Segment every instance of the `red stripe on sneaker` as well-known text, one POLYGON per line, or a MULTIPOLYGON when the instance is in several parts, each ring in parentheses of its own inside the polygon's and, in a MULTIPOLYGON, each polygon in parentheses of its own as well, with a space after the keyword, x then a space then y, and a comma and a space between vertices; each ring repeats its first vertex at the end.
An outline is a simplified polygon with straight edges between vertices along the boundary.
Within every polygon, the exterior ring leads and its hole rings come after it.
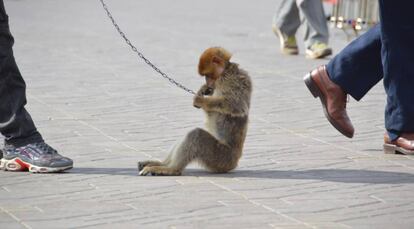
POLYGON ((30 166, 29 166, 25 163, 19 159, 15 159, 15 162, 19 164, 21 166, 21 170, 29 169, 30 166))

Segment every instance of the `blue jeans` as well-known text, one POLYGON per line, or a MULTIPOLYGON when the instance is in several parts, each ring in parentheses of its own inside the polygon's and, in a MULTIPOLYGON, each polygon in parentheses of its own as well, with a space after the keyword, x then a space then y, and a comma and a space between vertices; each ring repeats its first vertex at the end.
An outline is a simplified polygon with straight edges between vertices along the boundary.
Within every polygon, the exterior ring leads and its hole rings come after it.
POLYGON ((410 18, 411 12, 414 6, 414 2, 410 1, 394 1, 380 0, 380 24, 376 26, 352 42, 328 63, 327 68, 328 73, 332 81, 339 85, 345 92, 349 94, 357 100, 359 100, 376 84, 382 79, 384 79, 384 86, 387 96, 387 103, 385 111, 385 127, 389 136, 393 140, 397 138, 401 133, 414 133, 414 21, 410 18))
POLYGON ((42 140, 41 136, 38 132, 29 114, 24 107, 26 103, 25 87, 25 83, 20 73, 15 61, 12 48, 14 41, 9 29, 8 17, 5 11, 3 0, 0 0, 0 132, 5 138, 6 143, 18 146, 42 140))

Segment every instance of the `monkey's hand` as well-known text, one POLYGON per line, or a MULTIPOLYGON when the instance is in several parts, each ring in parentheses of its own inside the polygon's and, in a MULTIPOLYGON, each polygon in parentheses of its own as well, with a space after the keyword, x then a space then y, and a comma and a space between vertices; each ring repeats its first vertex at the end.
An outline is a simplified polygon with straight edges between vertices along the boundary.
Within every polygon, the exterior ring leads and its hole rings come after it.
POLYGON ((214 90, 213 89, 213 88, 208 87, 205 83, 199 90, 197 93, 198 96, 212 95, 214 90))
POLYGON ((193 102, 193 106, 199 109, 200 108, 202 108, 204 104, 205 100, 205 98, 203 96, 197 95, 194 98, 193 102))

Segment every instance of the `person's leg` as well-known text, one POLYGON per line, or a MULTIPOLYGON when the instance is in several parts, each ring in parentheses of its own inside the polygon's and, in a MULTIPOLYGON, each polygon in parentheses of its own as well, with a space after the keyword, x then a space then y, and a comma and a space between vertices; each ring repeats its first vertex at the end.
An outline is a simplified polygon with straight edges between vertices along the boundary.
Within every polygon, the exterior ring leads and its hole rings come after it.
POLYGON ((332 81, 341 87, 344 92, 351 95, 355 99, 359 101, 367 92, 383 78, 383 72, 381 58, 381 49, 380 26, 378 24, 355 40, 348 45, 328 63, 326 68, 329 76, 332 81))
POLYGON ((57 151, 45 143, 35 126, 29 114, 24 107, 26 103, 25 87, 25 83, 19 71, 14 58, 12 48, 14 40, 10 32, 8 22, 8 17, 5 11, 3 0, 0 0, 0 102, 0 133, 5 136, 5 145, 0 156, 0 169, 11 171, 16 171, 27 170, 38 173, 57 172, 69 169, 73 167, 73 161, 66 157, 61 156, 57 151))
POLYGON ((280 43, 281 52, 285 54, 291 55, 295 55, 299 53, 295 35, 301 23, 299 15, 299 11, 296 5, 295 0, 283 0, 278 10, 273 19, 272 28, 274 33, 279 37, 280 43))
POLYGON ((9 29, 8 21, 8 17, 5 11, 3 0, 1 0, 0 3, 0 102, 0 133, 5 136, 6 143, 18 146, 42 140, 41 136, 37 131, 35 126, 30 116, 23 106, 26 104, 25 83, 19 71, 14 58, 12 48, 14 41, 9 29))
POLYGON ((346 94, 349 94, 359 101, 376 83, 382 79, 381 48, 380 31, 379 26, 376 26, 352 42, 330 61, 325 68, 319 68, 313 71, 305 77, 305 83, 314 96, 321 98, 322 106, 325 111, 325 115, 330 123, 339 131, 347 137, 353 137, 354 129, 346 111, 346 94))
POLYGON ((332 49, 328 47, 329 32, 325 15, 323 7, 321 0, 297 0, 297 4, 300 10, 304 16, 306 20, 305 42, 306 50, 306 57, 314 59, 321 58, 332 54, 332 49))
MULTIPOLYGON (((380 15, 382 50, 382 61, 384 72, 384 85, 387 95, 387 103, 385 111, 385 126, 391 140, 395 140, 400 136, 407 133, 414 134, 414 41, 414 22, 412 19, 412 10, 414 7, 414 2, 410 1, 402 1, 396 2, 380 0, 380 15)), ((414 145, 414 140, 410 142, 414 145)))
POLYGON ((297 0, 297 3, 301 12, 302 12, 306 20, 307 28, 306 26, 305 41, 305 45, 308 47, 317 42, 319 42, 327 44, 329 39, 329 32, 325 15, 323 7, 321 0, 297 0))
POLYGON ((294 36, 296 33, 298 29, 301 24, 299 13, 295 0, 283 0, 278 11, 275 15, 273 21, 273 25, 274 25, 278 28, 285 34, 289 36, 294 36))

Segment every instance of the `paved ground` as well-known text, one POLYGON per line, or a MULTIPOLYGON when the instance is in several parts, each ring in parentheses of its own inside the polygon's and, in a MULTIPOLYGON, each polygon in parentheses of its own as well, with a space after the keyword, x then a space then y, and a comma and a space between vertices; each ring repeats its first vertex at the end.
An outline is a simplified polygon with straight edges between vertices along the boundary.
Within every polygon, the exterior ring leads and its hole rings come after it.
MULTIPOLYGON (((12 31, 16 38, 15 53, 19 65, 28 85, 28 108, 47 141, 63 154, 75 159, 75 169, 63 174, 37 175, 25 173, 0 172, 0 228, 155 228, 412 228, 414 224, 414 157, 386 155, 382 152, 384 93, 381 83, 360 103, 350 100, 349 111, 356 128, 356 135, 351 141, 337 133, 324 118, 318 101, 313 99, 301 81, 305 72, 329 60, 311 61, 301 56, 285 57, 278 53, 278 42, 271 31, 271 18, 279 1, 263 0, 258 3, 248 0, 205 1, 173 0, 107 0, 122 27, 136 46, 165 71, 195 90, 204 82, 196 74, 197 58, 206 47, 220 45, 234 52, 234 60, 251 73, 254 83, 250 126, 243 157, 238 168, 229 174, 220 175, 207 173, 196 165, 191 166, 181 177, 137 177, 136 161, 152 158, 163 159, 173 143, 191 129, 203 123, 203 113, 192 107, 192 96, 172 86, 134 56, 119 37, 102 10, 98 0, 6 0, 5 4, 10 17, 12 31)), ((332 45, 338 52, 346 43, 345 35, 338 31, 333 31, 332 45)))

